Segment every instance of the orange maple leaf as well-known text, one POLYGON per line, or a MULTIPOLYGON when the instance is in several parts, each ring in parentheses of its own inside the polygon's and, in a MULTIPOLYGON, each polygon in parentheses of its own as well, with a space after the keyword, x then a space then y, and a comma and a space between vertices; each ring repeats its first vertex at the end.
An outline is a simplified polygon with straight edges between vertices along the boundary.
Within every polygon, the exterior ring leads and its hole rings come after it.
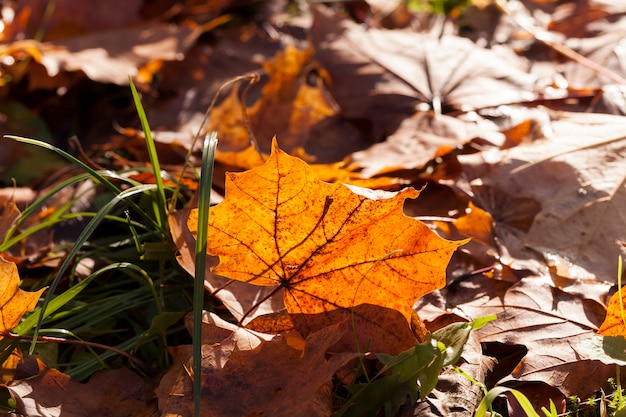
MULTIPOLYGON (((421 222, 402 214, 404 199, 417 197, 420 192, 410 187, 396 194, 322 182, 305 162, 283 153, 273 141, 271 158, 263 165, 243 173, 228 173, 225 199, 210 211, 208 253, 219 256, 220 262, 213 272, 233 279, 263 286, 275 286, 277 290, 284 289, 284 302, 289 313, 311 315, 353 308, 360 305, 374 305, 399 311, 409 324, 413 313, 412 306, 418 298, 445 285, 445 270, 453 251, 466 241, 455 242, 442 239, 421 222)), ((197 227, 197 210, 192 210, 188 220, 189 229, 195 234, 197 227)))

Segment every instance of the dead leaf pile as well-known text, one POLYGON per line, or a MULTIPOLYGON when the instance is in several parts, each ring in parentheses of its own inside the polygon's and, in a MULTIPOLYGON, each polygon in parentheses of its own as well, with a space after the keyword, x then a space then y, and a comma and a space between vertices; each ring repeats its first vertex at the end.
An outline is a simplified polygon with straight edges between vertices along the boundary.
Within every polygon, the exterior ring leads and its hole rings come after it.
MULTIPOLYGON (((623 40, 626 9, 621 5, 589 0, 570 2, 523 1, 457 2, 444 15, 409 9, 406 2, 355 1, 329 5, 292 2, 111 1, 104 6, 85 0, 24 0, 3 6, 0 36, 0 133, 33 137, 66 149, 95 170, 121 172, 120 182, 154 183, 143 135, 129 92, 129 78, 140 89, 168 186, 183 180, 183 202, 167 218, 178 265, 193 276, 197 216, 196 189, 202 136, 216 130, 219 138, 211 204, 205 289, 219 306, 204 317, 202 375, 191 375, 191 347, 183 342, 167 346, 173 363, 142 379, 127 369, 103 372, 81 385, 54 368, 26 358, 15 371, 19 357, 11 356, 3 366, 3 380, 22 414, 31 415, 38 406, 47 415, 108 415, 110 398, 121 397, 124 415, 192 415, 192 378, 202 378, 204 415, 332 416, 338 407, 332 403, 333 381, 348 381, 346 370, 360 354, 398 355, 446 325, 493 315, 497 318, 474 332, 458 365, 489 389, 498 385, 514 387, 547 406, 551 398, 563 413, 566 396, 593 396, 623 362, 624 313, 618 291, 618 258, 626 256, 626 73, 623 40), (64 409, 71 390, 93 398, 64 409), (123 378, 138 386, 123 393, 113 385, 123 378), (97 393, 103 383, 112 389, 97 393)), ((78 171, 60 159, 5 139, 0 168, 4 189, 0 195, 0 235, 9 239, 21 210, 78 171)), ((40 268, 55 268, 80 225, 25 237, 1 254, 17 264, 24 283, 41 282, 40 268)), ((467 379, 446 370, 431 396, 406 406, 408 415, 453 415, 455 401, 469 416, 481 393, 466 401, 467 379)), ((1 318, 6 336, 34 306, 41 293, 20 291, 14 265, 3 260, 8 273, 1 318)), ((65 204, 78 214, 98 199, 73 182, 47 207, 39 207, 22 225, 38 224, 65 204)), ((510 417, 521 415, 507 399, 510 417)))

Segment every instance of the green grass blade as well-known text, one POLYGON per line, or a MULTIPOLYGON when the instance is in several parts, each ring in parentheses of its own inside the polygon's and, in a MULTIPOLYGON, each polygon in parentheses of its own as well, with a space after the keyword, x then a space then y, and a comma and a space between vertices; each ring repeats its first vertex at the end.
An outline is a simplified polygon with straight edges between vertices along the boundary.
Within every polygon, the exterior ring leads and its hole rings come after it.
POLYGON ((194 413, 196 417, 200 417, 201 374, 202 376, 201 365, 202 313, 204 302, 204 277, 206 262, 206 255, 210 201, 215 153, 217 145, 217 132, 210 132, 205 139, 203 147, 202 166, 202 172, 199 187, 197 238, 195 252, 195 271, 193 305, 193 330, 192 334, 193 344, 193 363, 194 381, 193 385, 194 413))
MULTIPOLYGON (((95 170, 78 159, 59 148, 55 146, 42 141, 28 138, 10 135, 4 135, 5 138, 41 147, 53 151, 89 173, 90 175, 116 195, 121 193, 121 190, 107 179, 101 172, 95 170)), ((132 201, 128 201, 129 206, 145 219, 148 223, 153 225, 157 229, 164 235, 166 235, 166 231, 159 223, 154 221, 150 216, 135 203, 132 201)), ((117 178, 122 179, 112 172, 107 175, 117 178)), ((128 181, 128 179, 123 180, 128 181)))
POLYGON ((110 211, 120 202, 133 195, 156 189, 154 184, 137 186, 119 193, 110 202, 106 204, 88 224, 78 237, 70 251, 59 268, 44 300, 35 330, 29 353, 31 354, 36 344, 38 333, 46 313, 47 307, 51 300, 55 290, 74 257, 96 228, 110 211))
POLYGON ((482 417, 486 416, 488 410, 491 410, 491 405, 496 398, 506 392, 511 392, 518 402, 527 416, 530 417, 540 417, 538 413, 535 411, 527 397, 521 392, 511 388, 499 386, 491 389, 485 396, 480 403, 474 415, 476 417, 482 417))
POLYGON ((161 225, 163 229, 167 229, 166 201, 164 187, 161 175, 160 165, 156 149, 155 143, 152 136, 148 121, 137 90, 131 78, 129 76, 129 80, 133 98, 144 134, 148 152, 154 175, 157 188, 156 192, 157 194, 156 206, 154 211, 157 218, 157 222, 161 225))
MULTIPOLYGON (((31 204, 21 212, 20 216, 16 222, 7 232, 2 243, 0 245, 0 252, 4 252, 16 242, 7 243, 22 223, 29 215, 33 213, 46 203, 50 197, 65 188, 72 185, 72 184, 80 182, 90 178, 90 174, 86 173, 74 177, 62 182, 53 188, 51 190, 31 204)), ((21 240, 20 237, 17 241, 21 240)))

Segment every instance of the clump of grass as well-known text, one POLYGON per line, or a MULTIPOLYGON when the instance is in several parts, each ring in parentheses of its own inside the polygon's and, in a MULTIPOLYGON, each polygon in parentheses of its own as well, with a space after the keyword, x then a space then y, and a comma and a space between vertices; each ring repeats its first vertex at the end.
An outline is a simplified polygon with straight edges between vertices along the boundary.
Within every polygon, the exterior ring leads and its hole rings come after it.
MULTIPOLYGON (((30 280, 32 289, 49 286, 35 311, 26 316, 11 336, 0 340, 0 360, 5 360, 17 346, 30 353, 47 354, 46 362, 78 380, 85 380, 95 371, 126 364, 149 376, 167 367, 169 363, 166 346, 173 343, 189 343, 189 338, 180 319, 193 308, 194 288, 192 281, 175 260, 175 249, 167 225, 167 200, 173 196, 181 200, 180 185, 166 186, 163 181, 155 145, 137 92, 131 82, 131 86, 144 132, 152 171, 156 184, 141 184, 129 178, 126 171, 113 172, 95 169, 56 146, 34 139, 11 136, 6 138, 30 145, 42 147, 61 156, 84 171, 52 188, 25 210, 0 244, 0 252, 5 252, 40 230, 52 230, 69 222, 80 222, 80 232, 72 241, 58 244, 51 251, 64 254, 57 268, 38 280, 30 280), (86 211, 72 212, 72 207, 80 196, 68 201, 39 223, 24 229, 26 219, 34 217, 59 191, 78 184, 89 184, 97 191, 101 204, 86 211), (91 272, 84 277, 78 272, 80 265, 93 264, 91 272)), ((199 291, 204 291, 201 278, 199 291)))

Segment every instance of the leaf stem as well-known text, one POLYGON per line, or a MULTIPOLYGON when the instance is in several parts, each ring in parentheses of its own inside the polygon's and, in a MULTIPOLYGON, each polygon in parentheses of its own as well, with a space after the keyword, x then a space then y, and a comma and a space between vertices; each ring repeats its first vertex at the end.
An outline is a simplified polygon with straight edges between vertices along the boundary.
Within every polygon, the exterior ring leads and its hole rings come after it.
POLYGON ((53 343, 73 344, 86 346, 111 351, 127 358, 142 370, 147 368, 141 360, 122 350, 111 346, 93 342, 81 340, 74 340, 49 336, 39 336, 35 337, 30 335, 21 335, 13 333, 6 333, 2 335, 8 339, 19 340, 25 340, 29 341, 53 343))

